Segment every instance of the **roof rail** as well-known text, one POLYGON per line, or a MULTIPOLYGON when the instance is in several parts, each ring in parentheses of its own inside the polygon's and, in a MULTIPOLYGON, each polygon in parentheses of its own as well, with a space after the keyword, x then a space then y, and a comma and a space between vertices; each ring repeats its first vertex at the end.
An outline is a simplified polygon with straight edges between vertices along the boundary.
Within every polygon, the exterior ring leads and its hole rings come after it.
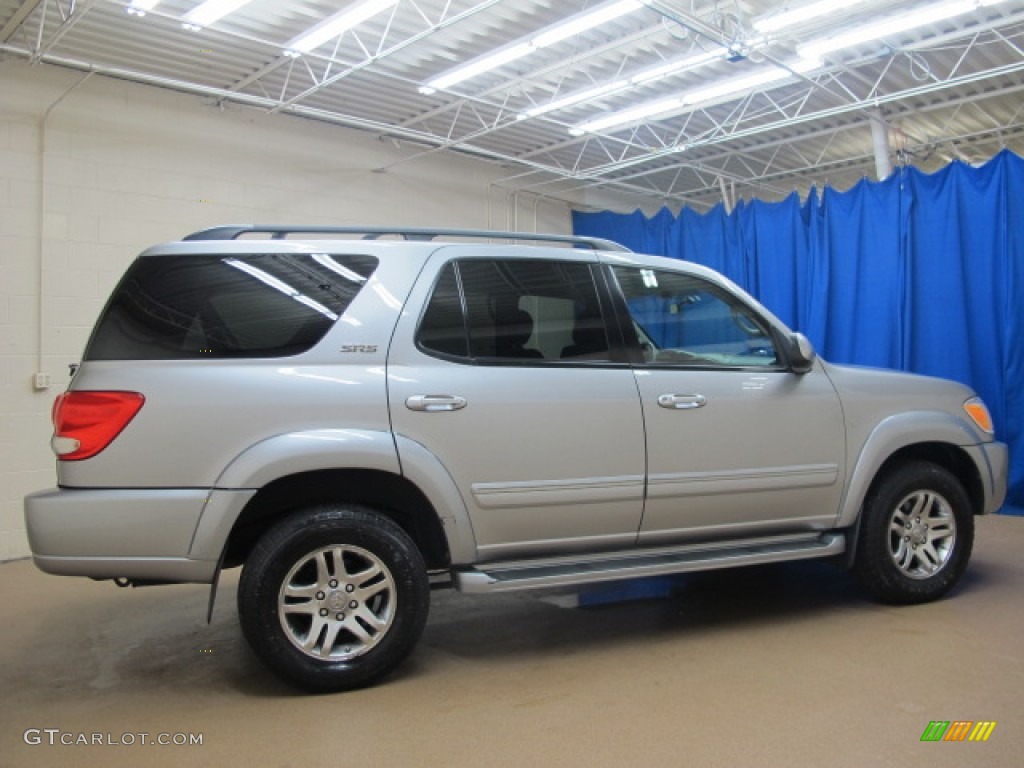
POLYGON ((602 238, 532 233, 483 230, 458 229, 376 227, 284 225, 239 225, 235 226, 219 226, 198 231, 184 237, 183 241, 216 240, 234 240, 247 233, 270 234, 273 239, 284 239, 290 234, 319 234, 362 235, 364 239, 375 239, 389 235, 398 236, 407 240, 428 241, 444 237, 475 238, 563 243, 586 247, 596 250, 630 252, 627 248, 616 242, 602 238))

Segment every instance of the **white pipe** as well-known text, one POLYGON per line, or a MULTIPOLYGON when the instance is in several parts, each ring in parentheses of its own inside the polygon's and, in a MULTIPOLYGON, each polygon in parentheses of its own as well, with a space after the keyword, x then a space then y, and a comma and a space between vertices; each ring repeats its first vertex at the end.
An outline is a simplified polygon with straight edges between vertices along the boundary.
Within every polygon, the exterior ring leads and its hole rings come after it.
POLYGON ((493 230, 493 199, 492 201, 493 190, 497 183, 493 181, 488 184, 487 197, 487 230, 493 230))
POLYGON ((725 178, 719 174, 718 179, 721 193, 726 215, 731 214, 732 210, 732 206, 726 185, 725 178))
POLYGON ((39 123, 40 131, 38 173, 39 179, 38 202, 38 265, 37 288, 38 292, 37 311, 37 360, 36 373, 44 371, 44 302, 45 298, 44 287, 45 278, 44 261, 44 253, 46 201, 46 158, 47 152, 46 141, 48 120, 52 112, 61 102, 82 85, 93 75, 94 71, 88 71, 83 76, 45 109, 39 123))
POLYGON ((876 181, 882 181, 893 172, 889 155, 888 127, 880 111, 873 110, 869 113, 873 144, 876 174, 876 181))

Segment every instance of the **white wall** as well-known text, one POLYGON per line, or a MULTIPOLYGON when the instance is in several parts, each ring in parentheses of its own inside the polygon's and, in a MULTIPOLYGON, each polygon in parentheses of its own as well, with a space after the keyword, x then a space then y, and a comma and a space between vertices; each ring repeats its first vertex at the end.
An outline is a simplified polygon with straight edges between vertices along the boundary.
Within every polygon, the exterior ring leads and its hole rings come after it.
MULTIPOLYGON (((492 183, 509 173, 505 168, 450 153, 434 153, 379 174, 372 171, 421 150, 360 132, 286 116, 269 116, 236 106, 222 109, 199 97, 92 76, 71 91, 83 73, 15 61, 0 62, 0 560, 28 555, 22 508, 23 495, 55 484, 54 460, 49 448, 51 403, 68 382, 67 365, 78 361, 89 331, 113 285, 135 254, 148 245, 177 238, 206 226, 230 223, 306 223, 459 227, 503 229, 512 224, 508 191, 492 183), (53 387, 36 393, 31 383, 37 370, 51 374, 53 387)), ((521 195, 516 201, 518 229, 565 233, 572 229, 567 205, 521 195)))

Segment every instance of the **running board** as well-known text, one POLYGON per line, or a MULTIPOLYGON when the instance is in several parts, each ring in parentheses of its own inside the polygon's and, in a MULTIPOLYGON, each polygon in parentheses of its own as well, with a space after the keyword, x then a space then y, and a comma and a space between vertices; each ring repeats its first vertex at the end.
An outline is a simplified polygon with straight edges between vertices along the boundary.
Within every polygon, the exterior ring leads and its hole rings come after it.
POLYGON ((486 564, 479 567, 453 571, 454 585, 458 590, 468 593, 498 592, 572 586, 594 583, 752 565, 827 557, 842 554, 845 549, 845 538, 840 532, 821 535, 750 540, 723 544, 640 550, 631 552, 606 553, 585 559, 565 557, 486 564))

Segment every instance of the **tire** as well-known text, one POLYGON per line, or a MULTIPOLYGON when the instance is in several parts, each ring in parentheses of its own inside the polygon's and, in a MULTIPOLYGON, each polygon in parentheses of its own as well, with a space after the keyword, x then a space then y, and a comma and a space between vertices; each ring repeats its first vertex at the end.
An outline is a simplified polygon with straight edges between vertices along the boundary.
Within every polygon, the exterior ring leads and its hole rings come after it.
POLYGON ((879 480, 866 498, 853 569, 854 575, 869 592, 882 601, 897 604, 921 603, 937 599, 949 591, 961 577, 967 565, 973 545, 974 525, 971 503, 961 483, 947 469, 931 463, 918 461, 900 466, 879 480))
POLYGON ((238 608, 243 635, 258 658, 282 679, 308 692, 337 692, 370 685, 394 670, 412 651, 424 628, 429 610, 430 590, 425 564, 415 544, 399 526, 366 507, 352 506, 317 506, 294 513, 267 531, 257 543, 246 562, 238 587, 238 608))

